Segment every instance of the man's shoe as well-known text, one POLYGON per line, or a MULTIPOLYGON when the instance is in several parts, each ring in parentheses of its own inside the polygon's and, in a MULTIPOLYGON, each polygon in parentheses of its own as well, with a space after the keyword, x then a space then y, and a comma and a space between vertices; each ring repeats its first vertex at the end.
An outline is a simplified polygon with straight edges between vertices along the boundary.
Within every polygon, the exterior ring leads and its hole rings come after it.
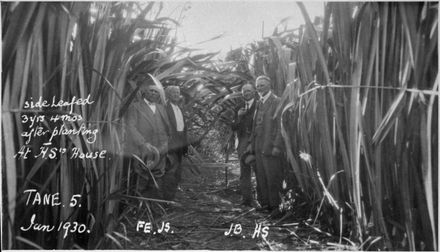
POLYGON ((242 201, 240 205, 246 207, 251 207, 252 206, 251 203, 252 202, 244 201, 243 202, 242 201))
POLYGON ((257 206, 256 202, 255 202, 252 200, 243 200, 241 204, 243 206, 247 207, 251 207, 256 208, 257 206))
POLYGON ((277 219, 282 217, 283 215, 283 213, 278 209, 280 208, 274 208, 271 212, 269 216, 269 218, 273 219, 277 219))
POLYGON ((256 208, 256 211, 259 212, 268 212, 269 211, 269 207, 266 205, 262 206, 260 206, 256 208))

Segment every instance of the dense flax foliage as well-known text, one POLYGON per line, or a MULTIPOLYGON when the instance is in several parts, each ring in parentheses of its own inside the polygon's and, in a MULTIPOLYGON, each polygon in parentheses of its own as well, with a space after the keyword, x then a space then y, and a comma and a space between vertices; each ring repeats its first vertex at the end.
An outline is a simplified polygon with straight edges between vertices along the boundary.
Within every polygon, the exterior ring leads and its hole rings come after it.
MULTIPOLYGON (((71 248, 75 246, 98 248, 105 245, 104 234, 111 238, 118 218, 118 202, 111 199, 111 195, 124 188, 122 166, 124 158, 122 146, 123 137, 119 110, 130 89, 127 79, 133 79, 138 72, 139 64, 149 62, 150 66, 143 66, 142 71, 152 72, 159 69, 155 61, 161 58, 155 51, 159 49, 166 50, 170 42, 167 35, 171 27, 167 20, 157 20, 153 10, 153 4, 141 7, 135 4, 75 3, 2 3, 3 52, 2 97, 2 130, 5 181, 7 195, 3 194, 8 203, 3 219, 3 248, 16 248, 38 247, 47 248, 71 248), (23 143, 21 117, 23 111, 23 102, 30 97, 49 99, 54 96, 67 100, 74 96, 86 98, 89 93, 94 103, 81 109, 76 108, 73 112, 82 116, 91 127, 99 129, 99 135, 95 143, 89 144, 81 137, 62 136, 53 140, 54 146, 71 148, 77 147, 84 151, 108 149, 107 159, 68 159, 66 155, 56 159, 14 159, 13 155, 23 143), (55 225, 61 221, 77 221, 85 224, 93 230, 90 235, 63 238, 63 233, 21 232, 19 227, 29 222, 32 213, 37 213, 39 223, 55 225), (34 188, 43 193, 60 193, 60 197, 66 205, 72 194, 81 194, 82 208, 56 207, 25 207, 23 189, 34 188), (138 18, 126 19, 121 16, 136 13, 138 18), (144 33, 134 42, 135 32, 144 33), (144 19, 148 14, 152 21, 144 19)), ((36 138, 29 146, 35 151, 48 139, 36 138)), ((75 123, 65 122, 67 127, 76 127, 75 123)), ((44 124, 45 129, 50 129, 54 125, 44 124)), ((33 113, 42 114, 48 113, 40 110, 33 113)))
MULTIPOLYGON (((124 116, 129 105, 136 97, 137 81, 144 78, 164 86, 173 84, 181 87, 189 120, 190 138, 196 147, 218 125, 221 113, 236 106, 239 101, 238 87, 263 73, 273 80, 275 92, 282 100, 277 112, 282 114, 282 131, 286 146, 286 155, 297 187, 309 202, 311 218, 330 225, 334 234, 340 236, 342 243, 350 243, 362 249, 437 249, 438 123, 438 4, 433 2, 423 3, 326 3, 324 17, 312 23, 303 5, 298 3, 305 20, 305 26, 293 29, 277 27, 270 37, 230 53, 225 62, 213 61, 214 54, 196 54, 195 50, 178 46, 173 36, 177 21, 160 15, 162 7, 160 3, 53 3, 2 3, 2 144, 3 248, 121 248, 126 235, 114 231, 126 229, 119 222, 126 211, 136 208, 143 209, 147 218, 153 219, 151 207, 155 202, 129 196, 137 193, 129 161, 130 153, 124 153, 124 116), (14 155, 23 144, 21 115, 50 113, 42 110, 29 111, 22 108, 28 97, 50 99, 54 96, 66 100, 72 97, 86 97, 89 93, 94 104, 84 107, 75 107, 74 113, 82 116, 89 126, 100 129, 97 141, 89 145, 83 137, 61 136, 53 141, 54 146, 87 150, 108 150, 107 158, 91 160, 69 159, 65 156, 55 159, 15 159, 14 155), (23 232, 18 228, 28 222, 33 213, 38 213, 38 222, 52 225, 65 221, 79 221, 93 230, 90 234, 63 237, 63 233, 23 232), (26 196, 22 192, 30 187, 45 193, 58 193, 66 205, 72 194, 81 194, 81 208, 46 207, 25 207, 26 196)), ((28 146, 36 151, 46 139, 37 137, 28 146)), ((54 125, 46 123, 42 127, 52 129, 54 125)), ((79 127, 74 123, 65 122, 66 126, 79 127)))
POLYGON ((299 114, 295 119, 297 127, 296 136, 300 137, 296 148, 312 155, 312 165, 320 170, 322 178, 327 181, 337 172, 343 170, 343 174, 338 174, 329 189, 339 203, 339 208, 343 207, 353 225, 352 234, 362 242, 369 236, 382 236, 384 243, 388 248, 425 249, 437 249, 437 217, 438 155, 438 110, 438 7, 436 3, 366 3, 360 4, 335 3, 327 5, 323 32, 319 41, 306 14, 307 30, 317 54, 315 68, 299 57, 298 66, 310 69, 316 74, 316 80, 312 75, 300 74, 300 81, 304 86, 303 92, 313 89, 298 99, 299 114), (348 202, 351 208, 344 207, 344 202, 348 202))
POLYGON ((297 184, 309 197, 319 202, 324 198, 327 208, 318 206, 322 216, 319 220, 333 225, 335 233, 358 243, 363 248, 400 248, 413 250, 428 249, 437 250, 437 195, 438 179, 438 3, 326 3, 322 22, 312 23, 304 6, 298 3, 307 25, 298 29, 287 32, 277 29, 272 36, 244 49, 241 58, 250 62, 247 71, 267 74, 273 78, 276 92, 284 90, 279 110, 283 119, 282 125, 288 158, 296 178, 297 184), (295 69, 297 78, 293 80, 292 73, 295 69))
MULTIPOLYGON (((171 84, 180 85, 185 96, 187 108, 196 107, 190 111, 191 125, 199 121, 204 128, 205 113, 201 109, 219 99, 216 95, 224 91, 219 83, 222 75, 209 63, 214 54, 197 54, 194 50, 177 45, 173 35, 177 22, 170 18, 160 16, 162 4, 154 2, 148 3, 118 3, 114 2, 90 3, 27 3, 2 3, 3 62, 2 75, 2 137, 3 197, 5 204, 3 210, 3 248, 122 248, 118 239, 123 240, 125 235, 114 231, 125 212, 120 212, 120 203, 124 202, 125 211, 139 206, 147 212, 145 218, 153 218, 150 208, 151 202, 137 198, 137 205, 130 196, 137 193, 129 163, 130 153, 124 153, 124 126, 123 119, 129 105, 136 97, 137 81, 145 77, 163 86, 171 84), (82 137, 62 136, 54 139, 53 145, 70 149, 77 147, 84 151, 108 150, 106 159, 69 159, 64 155, 55 159, 15 159, 14 155, 24 143, 21 133, 25 130, 21 122, 21 114, 33 114, 46 115, 49 111, 23 109, 24 101, 31 97, 36 101, 39 96, 49 100, 54 96, 58 99, 70 100, 73 96, 86 98, 89 94, 93 104, 83 107, 75 106, 73 113, 82 116, 89 127, 100 129, 95 143, 90 144, 82 137), (64 232, 23 232, 18 228, 29 222, 32 213, 37 213, 37 222, 53 226, 63 221, 77 221, 85 224, 93 231, 89 234, 63 237, 64 232), (66 205, 73 194, 81 194, 81 208, 25 206, 27 194, 22 192, 30 187, 43 193, 58 193, 66 205)), ((35 152, 47 139, 40 137, 33 140, 28 146, 35 152)), ((45 123, 40 125, 49 131, 54 125, 45 123)), ((241 80, 241 76, 227 75, 228 79, 241 80)), ((78 127, 77 123, 65 122, 66 127, 78 127)), ((56 113, 69 113, 64 110, 57 110, 56 113)))

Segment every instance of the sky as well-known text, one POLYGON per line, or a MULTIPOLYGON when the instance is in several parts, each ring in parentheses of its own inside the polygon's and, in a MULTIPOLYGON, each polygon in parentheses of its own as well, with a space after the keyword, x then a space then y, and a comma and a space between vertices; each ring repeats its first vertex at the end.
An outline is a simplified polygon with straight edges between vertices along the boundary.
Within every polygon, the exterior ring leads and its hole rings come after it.
MULTIPOLYGON (((289 17, 289 27, 296 28, 305 23, 302 15, 295 1, 215 1, 209 0, 207 1, 193 1, 189 2, 177 1, 165 1, 165 7, 162 13, 166 15, 172 12, 175 18, 179 20, 181 25, 177 31, 178 41, 184 45, 193 48, 199 48, 205 51, 221 51, 221 55, 225 55, 231 48, 233 49, 260 39, 264 36, 269 36, 282 19, 289 17), (176 11, 176 7, 180 10, 185 3, 188 8, 179 19, 181 11, 176 11), (211 39, 222 34, 221 38, 206 43, 196 44, 211 39)), ((323 16, 324 2, 309 2, 305 1, 304 4, 313 22, 314 16, 323 16)))

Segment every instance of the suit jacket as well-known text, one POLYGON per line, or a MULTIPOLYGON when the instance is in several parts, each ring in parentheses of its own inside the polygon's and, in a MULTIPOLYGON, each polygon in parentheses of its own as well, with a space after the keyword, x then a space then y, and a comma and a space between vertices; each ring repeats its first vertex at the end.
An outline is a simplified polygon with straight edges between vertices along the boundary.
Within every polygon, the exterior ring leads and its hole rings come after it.
POLYGON ((251 138, 252 150, 255 152, 260 152, 266 155, 271 155, 273 148, 276 147, 282 151, 284 146, 281 134, 281 125, 279 116, 275 118, 274 117, 276 109, 281 99, 272 93, 265 102, 263 105, 259 100, 258 102, 253 124, 252 136, 251 138), (255 118, 259 110, 263 111, 263 115, 261 124, 262 126, 260 132, 256 132, 257 117, 255 118))
POLYGON ((149 143, 159 149, 162 155, 168 151, 168 144, 170 127, 170 123, 165 108, 160 104, 156 104, 156 116, 148 105, 142 100, 140 100, 131 104, 130 108, 127 111, 126 121, 127 125, 127 135, 126 150, 129 154, 132 153, 137 154, 141 156, 145 155, 142 148, 145 143, 149 143), (159 118, 164 126, 164 129, 159 131, 155 130, 156 119, 159 118))
MULTIPOLYGON (((187 145, 187 127, 185 119, 185 117, 183 117, 184 125, 183 129, 183 133, 178 133, 176 129, 176 124, 177 126, 176 119, 174 113, 174 111, 172 107, 171 102, 168 101, 165 106, 166 110, 170 123, 170 136, 169 149, 171 150, 175 150, 186 147, 187 145)), ((181 110, 183 116, 183 109, 179 107, 181 110)))
POLYGON ((235 116, 235 119, 231 126, 232 126, 232 130, 236 131, 238 140, 239 141, 237 150, 240 157, 245 151, 249 143, 249 140, 252 134, 253 120, 254 115, 258 99, 255 98, 253 103, 252 105, 244 115, 240 116, 238 116, 238 110, 246 106, 244 102, 242 106, 239 106, 239 107, 235 116))

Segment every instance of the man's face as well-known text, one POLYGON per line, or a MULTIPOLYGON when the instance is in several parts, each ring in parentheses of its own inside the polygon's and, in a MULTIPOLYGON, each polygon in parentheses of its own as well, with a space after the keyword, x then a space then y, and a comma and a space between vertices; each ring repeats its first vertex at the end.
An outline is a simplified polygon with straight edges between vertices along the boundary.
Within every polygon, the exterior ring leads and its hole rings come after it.
POLYGON ((141 92, 143 98, 147 99, 149 102, 153 102, 158 103, 160 100, 160 95, 159 91, 157 87, 153 85, 149 85, 151 86, 144 87, 141 92))
POLYGON ((177 103, 179 102, 181 97, 180 93, 180 89, 178 88, 173 88, 169 90, 168 91, 168 98, 171 102, 176 104, 177 103))
POLYGON ((249 101, 254 98, 255 91, 253 86, 250 84, 245 84, 242 88, 242 95, 245 101, 249 101))
POLYGON ((259 79, 258 81, 257 79, 256 86, 257 91, 261 97, 265 95, 271 90, 271 86, 269 81, 265 79, 259 79))

